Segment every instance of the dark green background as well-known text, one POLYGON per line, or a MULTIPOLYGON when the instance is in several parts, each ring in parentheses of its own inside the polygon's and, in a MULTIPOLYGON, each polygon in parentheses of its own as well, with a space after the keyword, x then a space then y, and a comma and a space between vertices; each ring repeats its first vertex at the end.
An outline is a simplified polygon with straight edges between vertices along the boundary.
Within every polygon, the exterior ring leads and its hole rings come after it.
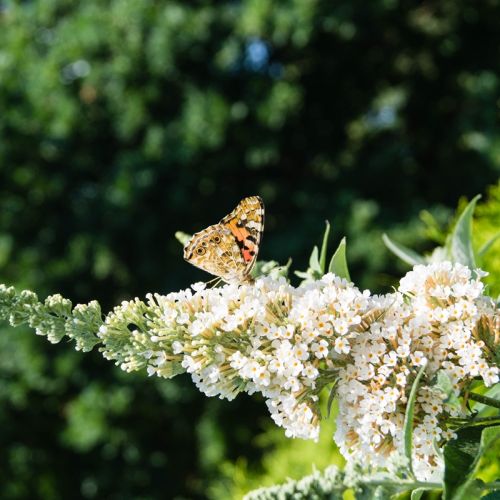
MULTIPOLYGON (((0 2, 0 282, 34 289, 41 296, 58 291, 76 303, 98 299, 106 310, 125 298, 178 289, 208 276, 184 263, 175 230, 196 231, 224 216, 243 196, 259 194, 266 200, 266 230, 260 257, 284 262, 291 255, 295 269, 305 268, 312 244, 319 240, 326 219, 332 221, 335 241, 347 234, 351 275, 360 286, 385 291, 405 268, 384 250, 380 237, 385 230, 404 244, 423 250, 429 248, 418 213, 426 208, 444 222, 462 195, 473 196, 497 180, 500 170, 499 108, 500 104, 500 7, 497 1, 296 0, 273 3, 265 0, 168 2, 160 0, 0 2)), ((2 498, 202 498, 216 477, 220 461, 241 456, 258 464, 260 452, 252 439, 268 421, 263 402, 245 396, 232 403, 200 397, 185 376, 169 382, 121 373, 95 352, 83 356, 69 343, 52 346, 31 333, 2 328, 0 339, 0 485, 2 498)))

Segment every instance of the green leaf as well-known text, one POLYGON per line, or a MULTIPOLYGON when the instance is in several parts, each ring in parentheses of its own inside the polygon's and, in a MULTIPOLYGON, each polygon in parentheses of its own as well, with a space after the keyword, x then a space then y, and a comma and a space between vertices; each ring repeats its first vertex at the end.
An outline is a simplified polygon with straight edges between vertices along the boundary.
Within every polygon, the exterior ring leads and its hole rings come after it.
POLYGON ((444 450, 445 466, 444 489, 443 500, 468 500, 472 498, 478 498, 484 489, 484 482, 474 477, 477 472, 480 460, 486 452, 500 440, 500 426, 492 426, 488 427, 470 427, 457 431, 457 438, 447 443, 444 450))
POLYGON ((414 251, 408 248, 401 244, 397 243, 390 239, 388 235, 384 233, 382 237, 383 241, 387 248, 403 261, 413 266, 419 264, 425 264, 426 262, 425 258, 414 251))
POLYGON ((430 488, 426 488, 422 487, 423 488, 418 488, 413 490, 411 493, 411 500, 420 500, 422 496, 425 491, 431 491, 434 489, 430 488))
POLYGON ((409 462, 409 467, 412 474, 413 474, 412 459, 412 442, 413 428, 414 410, 418 387, 421 379, 425 371, 426 365, 423 365, 420 369, 413 383, 409 396, 405 414, 404 425, 404 447, 405 455, 409 462))
POLYGON ((475 269, 476 265, 474 251, 472 245, 472 218, 477 201, 480 199, 481 195, 477 195, 466 207, 460 216, 450 236, 451 236, 448 242, 451 256, 454 262, 457 262, 467 266, 471 269, 475 269))
POLYGON ((348 269, 346 257, 346 238, 344 237, 341 241, 330 262, 329 266, 328 271, 331 272, 340 277, 351 281, 348 269))
POLYGON ((321 269, 318 256, 319 255, 319 251, 317 246, 314 246, 314 247, 309 259, 309 268, 313 270, 313 271, 321 274, 321 269))
POLYGON ((481 435, 483 428, 477 427, 472 427, 465 429, 460 429, 457 433, 457 438, 447 443, 444 449, 445 466, 444 487, 444 500, 451 499, 454 493, 465 479, 478 452, 481 435))
POLYGON ((447 373, 443 370, 439 370, 436 375, 436 379, 435 386, 442 391, 447 398, 442 401, 448 404, 458 408, 460 407, 460 402, 454 391, 453 384, 450 378, 447 373))
POLYGON ((468 481, 452 496, 453 500, 469 500, 479 498, 484 489, 484 481, 475 478, 468 481))
POLYGON ((305 279, 303 280, 310 278, 310 276, 307 272, 301 271, 294 271, 294 274, 300 278, 305 279))
POLYGON ((426 490, 422 489, 423 488, 419 488, 414 490, 411 492, 411 500, 420 500, 423 494, 426 490))
POLYGON ((331 389, 330 392, 327 403, 327 419, 330 418, 331 412, 331 408, 335 397, 336 391, 336 384, 334 384, 331 389))
POLYGON ((498 232, 498 233, 488 240, 478 251, 478 256, 481 257, 485 255, 492 246, 500 237, 500 232, 498 232))
POLYGON ((321 270, 322 275, 325 274, 326 270, 326 262, 327 254, 328 240, 330 232, 330 225, 329 221, 325 221, 326 225, 326 226, 323 238, 321 250, 319 259, 319 263, 321 270))

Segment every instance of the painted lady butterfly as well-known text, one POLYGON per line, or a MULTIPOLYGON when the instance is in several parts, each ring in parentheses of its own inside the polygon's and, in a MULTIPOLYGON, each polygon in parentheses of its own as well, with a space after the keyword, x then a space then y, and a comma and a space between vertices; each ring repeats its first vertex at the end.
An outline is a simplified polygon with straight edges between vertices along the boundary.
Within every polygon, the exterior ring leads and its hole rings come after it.
POLYGON ((258 196, 252 196, 243 199, 232 212, 225 217, 218 223, 194 234, 184 247, 184 257, 186 261, 220 278, 227 283, 241 283, 247 281, 251 281, 250 272, 255 264, 262 236, 264 224, 264 205, 262 199, 258 196))

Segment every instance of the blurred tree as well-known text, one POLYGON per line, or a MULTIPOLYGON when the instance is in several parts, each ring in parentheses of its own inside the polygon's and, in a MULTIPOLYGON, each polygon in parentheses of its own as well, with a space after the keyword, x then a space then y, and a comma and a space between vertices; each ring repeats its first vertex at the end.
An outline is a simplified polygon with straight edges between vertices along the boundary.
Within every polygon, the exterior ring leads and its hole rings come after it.
MULTIPOLYGON (((423 251, 425 232, 416 221, 423 207, 444 221, 460 195, 472 196, 497 179, 500 168, 498 105, 500 97, 498 45, 500 9, 497 1, 447 0, 425 2, 296 0, 274 4, 261 0, 235 2, 104 0, 50 0, 0 4, 0 281, 33 288, 41 295, 58 291, 78 302, 96 298, 107 308, 122 299, 152 291, 165 292, 207 277, 181 261, 181 250, 173 235, 176 230, 194 231, 218 220, 245 195, 262 194, 268 209, 262 257, 284 260, 293 255, 296 268, 303 268, 313 239, 320 239, 325 217, 333 221, 336 239, 346 233, 353 279, 362 286, 388 286, 403 268, 385 251, 379 236, 387 229, 400 242, 423 251)), ((125 498, 203 497, 219 461, 241 455, 252 461, 261 453, 250 440, 259 431, 265 408, 245 398, 230 405, 200 398, 187 381, 161 382, 126 376, 106 365, 97 355, 82 357, 64 345, 53 347, 30 335, 3 329, 0 388, 0 478, 5 498, 65 498, 69 496, 125 498)))

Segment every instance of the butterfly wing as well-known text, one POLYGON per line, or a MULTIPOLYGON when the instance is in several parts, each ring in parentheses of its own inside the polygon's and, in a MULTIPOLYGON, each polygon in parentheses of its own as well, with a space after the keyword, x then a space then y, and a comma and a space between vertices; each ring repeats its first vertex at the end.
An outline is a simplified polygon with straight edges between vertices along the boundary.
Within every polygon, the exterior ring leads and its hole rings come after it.
POLYGON ((229 229, 233 236, 240 251, 244 267, 242 271, 242 278, 245 279, 251 271, 256 261, 262 238, 264 226, 264 205, 262 199, 258 196, 251 196, 243 199, 233 211, 221 220, 219 224, 229 229))
POLYGON ((205 230, 195 233, 184 249, 184 259, 199 268, 221 278, 227 282, 236 282, 241 281, 238 277, 241 273, 243 264, 240 251, 230 230, 219 224, 216 224, 205 229, 205 230))
POLYGON ((223 281, 240 283, 246 280, 256 260, 262 236, 264 221, 264 206, 260 197, 254 196, 243 199, 234 210, 218 223, 203 230, 193 235, 184 248, 184 257, 187 261, 200 268, 225 280, 223 281))

